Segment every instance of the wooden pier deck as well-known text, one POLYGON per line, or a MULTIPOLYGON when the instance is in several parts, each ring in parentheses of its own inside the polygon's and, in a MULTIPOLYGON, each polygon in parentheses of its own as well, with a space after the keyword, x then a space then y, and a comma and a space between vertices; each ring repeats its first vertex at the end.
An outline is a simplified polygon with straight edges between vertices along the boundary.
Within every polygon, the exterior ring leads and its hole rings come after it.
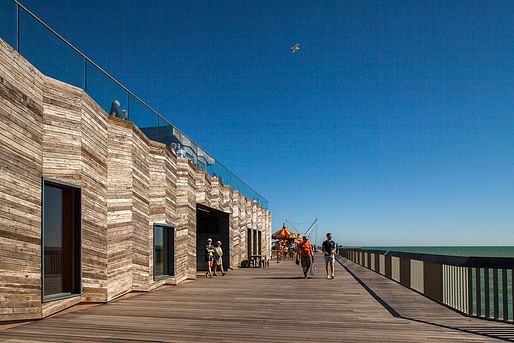
MULTIPOLYGON (((49 318, 0 331, 0 342, 223 342, 473 342, 499 341, 485 332, 475 332, 457 327, 459 323, 471 327, 478 321, 485 329, 491 323, 463 317, 391 281, 346 261, 348 271, 337 263, 336 279, 328 280, 323 277, 323 261, 320 255, 317 259, 318 277, 303 280, 300 269, 291 261, 285 261, 264 269, 255 268, 232 271, 226 277, 204 278, 178 286, 166 286, 156 291, 76 311, 58 314, 49 318), (419 302, 425 317, 416 320, 416 311, 408 312, 408 316, 402 316, 383 305, 384 297, 401 305, 402 296, 406 301, 405 306, 398 311, 407 311, 419 302), (440 325, 429 320, 440 315, 452 319, 448 325, 440 325), (374 290, 364 287, 348 270, 361 279, 367 277, 374 290)), ((506 332, 513 325, 492 323, 496 327, 502 324, 506 332)))

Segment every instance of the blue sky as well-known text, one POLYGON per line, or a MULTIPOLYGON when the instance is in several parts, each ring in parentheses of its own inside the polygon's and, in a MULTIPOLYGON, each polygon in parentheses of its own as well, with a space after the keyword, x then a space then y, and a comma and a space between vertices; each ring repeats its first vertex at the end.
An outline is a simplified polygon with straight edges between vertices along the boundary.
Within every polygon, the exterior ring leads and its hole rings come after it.
POLYGON ((514 22, 514 2, 510 1, 257 1, 44 1, 26 0, 22 2, 124 84, 162 113, 270 201, 274 230, 286 219, 305 227, 318 217, 320 232, 333 231, 336 239, 350 245, 513 245, 514 235, 514 22), (289 47, 298 41, 302 48, 296 55, 289 54, 289 47))

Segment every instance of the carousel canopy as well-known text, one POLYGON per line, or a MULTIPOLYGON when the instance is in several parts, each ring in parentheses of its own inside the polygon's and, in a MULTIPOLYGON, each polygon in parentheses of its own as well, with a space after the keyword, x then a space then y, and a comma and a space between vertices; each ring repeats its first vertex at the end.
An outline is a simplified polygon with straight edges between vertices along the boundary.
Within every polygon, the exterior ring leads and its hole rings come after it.
POLYGON ((289 238, 292 234, 293 233, 286 228, 288 227, 283 226, 280 230, 272 234, 272 238, 280 240, 281 239, 285 239, 289 238))

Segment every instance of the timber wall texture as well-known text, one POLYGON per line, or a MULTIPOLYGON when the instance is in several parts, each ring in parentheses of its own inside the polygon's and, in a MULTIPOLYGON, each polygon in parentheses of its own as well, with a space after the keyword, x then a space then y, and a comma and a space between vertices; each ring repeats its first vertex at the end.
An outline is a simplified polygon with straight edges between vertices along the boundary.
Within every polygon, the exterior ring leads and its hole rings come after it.
POLYGON ((271 214, 229 187, 220 185, 219 180, 194 167, 187 159, 178 158, 162 144, 150 140, 132 123, 108 116, 83 90, 44 76, 8 45, 0 41, 0 321, 41 318, 81 302, 106 302, 133 290, 148 291, 165 283, 177 283, 196 278, 196 204, 202 204, 230 214, 230 267, 235 268, 249 255, 246 249, 247 229, 262 230, 262 254, 270 256, 271 214), (41 303, 41 196, 42 178, 57 180, 80 186, 82 191, 82 250, 81 254, 82 290, 81 296, 41 303), (175 229, 175 275, 167 279, 153 281, 153 223, 172 225, 175 229))

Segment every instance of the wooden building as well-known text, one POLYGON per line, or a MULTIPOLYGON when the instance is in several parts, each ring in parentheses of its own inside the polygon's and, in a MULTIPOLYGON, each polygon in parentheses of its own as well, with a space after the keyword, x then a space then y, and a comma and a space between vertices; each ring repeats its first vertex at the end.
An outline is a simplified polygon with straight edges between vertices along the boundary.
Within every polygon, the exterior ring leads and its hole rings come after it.
POLYGON ((235 190, 197 168, 187 159, 178 157, 163 144, 151 140, 131 122, 111 117, 81 89, 45 76, 6 43, 0 39, 0 321, 42 318, 80 302, 108 302, 130 291, 150 291, 165 283, 177 283, 196 278, 198 269, 197 256, 206 234, 229 239, 223 242, 230 268, 236 268, 251 254, 270 255, 271 213, 235 190), (211 214, 202 216, 202 221, 219 223, 197 235, 198 216, 199 210, 211 214))

